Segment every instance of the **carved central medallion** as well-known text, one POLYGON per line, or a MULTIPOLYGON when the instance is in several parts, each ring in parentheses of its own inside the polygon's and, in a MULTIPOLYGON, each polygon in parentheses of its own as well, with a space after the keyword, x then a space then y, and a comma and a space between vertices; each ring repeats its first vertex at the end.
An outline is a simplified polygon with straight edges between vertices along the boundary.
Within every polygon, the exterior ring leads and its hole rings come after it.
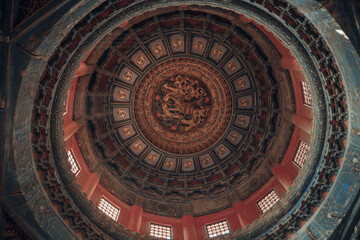
POLYGON ((162 125, 162 126, 171 131, 186 132, 196 129, 207 120, 211 110, 211 95, 209 90, 205 84, 199 80, 194 78, 195 77, 177 75, 177 76, 166 79, 158 88, 153 101, 154 105, 154 112, 157 119, 162 125))
POLYGON ((135 116, 136 122, 144 137, 161 150, 171 153, 178 154, 190 154, 199 153, 207 149, 220 140, 227 130, 232 116, 232 95, 228 83, 220 72, 210 64, 198 59, 188 58, 178 58, 165 61, 154 66, 149 71, 141 80, 137 87, 133 109, 135 116))

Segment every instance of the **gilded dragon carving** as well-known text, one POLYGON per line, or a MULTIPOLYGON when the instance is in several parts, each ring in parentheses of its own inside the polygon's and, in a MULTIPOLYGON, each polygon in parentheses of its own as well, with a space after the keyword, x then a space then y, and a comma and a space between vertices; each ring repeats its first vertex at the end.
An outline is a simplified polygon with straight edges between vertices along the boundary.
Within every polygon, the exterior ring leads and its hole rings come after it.
MULTIPOLYGON (((157 117, 162 122, 166 121, 171 124, 170 128, 174 131, 174 130, 187 132, 196 127, 206 120, 211 108, 210 107, 210 95, 206 86, 198 81, 187 76, 176 76, 165 82, 161 87, 162 98, 157 94, 157 99, 160 103, 161 109, 157 109, 158 111, 157 117)), ((168 123, 163 125, 169 125, 168 123)))

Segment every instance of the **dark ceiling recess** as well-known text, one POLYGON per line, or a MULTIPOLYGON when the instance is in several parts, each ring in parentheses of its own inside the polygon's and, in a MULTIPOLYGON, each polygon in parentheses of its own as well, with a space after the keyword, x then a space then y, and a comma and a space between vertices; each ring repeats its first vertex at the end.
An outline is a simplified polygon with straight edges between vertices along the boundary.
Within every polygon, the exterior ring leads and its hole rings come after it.
POLYGON ((1 231, 1 235, 2 239, 7 240, 31 240, 31 239, 23 230, 15 220, 9 216, 6 212, 2 212, 2 214, 1 214, 3 222, 2 223, 4 227, 3 227, 1 231))
POLYGON ((360 2, 355 0, 335 1, 337 0, 329 0, 325 1, 318 1, 323 3, 324 8, 326 8, 334 18, 338 22, 340 26, 347 35, 352 43, 355 47, 356 51, 360 54, 360 2))

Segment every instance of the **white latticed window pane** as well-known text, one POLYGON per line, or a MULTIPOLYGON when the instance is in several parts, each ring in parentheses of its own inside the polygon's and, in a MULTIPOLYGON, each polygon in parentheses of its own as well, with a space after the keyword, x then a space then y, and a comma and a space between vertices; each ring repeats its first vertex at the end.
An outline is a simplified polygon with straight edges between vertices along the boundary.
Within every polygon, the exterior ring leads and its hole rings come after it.
POLYGON ((151 236, 162 239, 172 239, 172 228, 173 227, 169 226, 160 225, 152 223, 150 225, 150 236, 151 236))
POLYGON ((271 190, 270 192, 257 203, 262 213, 264 213, 266 212, 274 206, 280 199, 274 190, 271 190))
POLYGON ((301 85, 303 94, 303 98, 304 104, 311 107, 312 101, 310 90, 310 89, 307 83, 303 81, 302 80, 301 85))
POLYGON ((219 237, 217 236, 224 235, 230 233, 230 230, 228 224, 226 220, 221 221, 216 223, 206 225, 206 227, 207 233, 210 238, 219 237))
POLYGON ((307 157, 307 153, 309 149, 309 145, 301 141, 300 142, 300 143, 294 158, 293 161, 295 164, 301 168, 302 168, 307 157))
POLYGON ((98 210, 99 208, 102 212, 115 221, 117 221, 118 217, 119 217, 120 209, 114 205, 104 198, 102 197, 98 206, 98 210))
POLYGON ((68 158, 68 162, 70 163, 72 173, 76 175, 80 172, 80 168, 71 151, 69 150, 67 153, 68 158))

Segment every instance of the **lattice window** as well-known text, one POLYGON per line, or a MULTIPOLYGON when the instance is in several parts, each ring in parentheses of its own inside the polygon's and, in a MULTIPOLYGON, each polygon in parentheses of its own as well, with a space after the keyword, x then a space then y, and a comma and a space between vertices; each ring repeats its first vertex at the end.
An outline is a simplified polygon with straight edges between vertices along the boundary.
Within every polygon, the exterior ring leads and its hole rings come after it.
POLYGON ((152 223, 150 225, 150 236, 162 239, 172 239, 172 227, 170 226, 161 225, 152 223))
POLYGON ((230 233, 229 225, 228 224, 226 220, 224 220, 222 221, 206 225, 206 230, 209 237, 212 238, 216 237, 230 233))
POLYGON ((69 150, 67 153, 68 158, 68 162, 70 163, 72 173, 75 174, 76 177, 80 171, 80 169, 79 165, 73 155, 72 151, 69 150))
POLYGON ((310 89, 307 83, 303 81, 302 80, 301 84, 303 96, 303 100, 304 104, 310 107, 311 107, 312 101, 310 90, 310 89))
POLYGON ((274 190, 272 190, 267 194, 257 203, 262 213, 265 213, 275 205, 280 199, 274 190))
POLYGON ((307 153, 309 149, 309 145, 308 145, 302 141, 300 141, 300 143, 298 147, 297 151, 293 160, 293 161, 298 167, 302 168, 307 157, 307 153))
POLYGON ((103 197, 102 197, 98 206, 98 210, 99 209, 106 215, 115 221, 117 221, 120 212, 120 208, 116 207, 115 205, 111 203, 103 197))

